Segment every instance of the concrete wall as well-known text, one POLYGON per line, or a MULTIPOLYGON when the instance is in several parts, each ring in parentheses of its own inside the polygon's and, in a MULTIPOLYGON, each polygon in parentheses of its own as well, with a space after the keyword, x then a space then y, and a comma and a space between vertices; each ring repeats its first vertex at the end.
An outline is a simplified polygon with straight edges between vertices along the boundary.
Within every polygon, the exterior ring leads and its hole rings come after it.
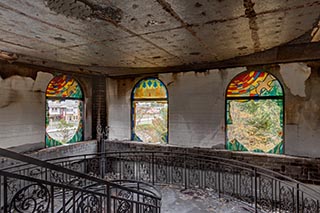
POLYGON ((246 70, 245 68, 236 68, 226 72, 223 70, 212 70, 202 73, 197 73, 191 72, 183 74, 164 74, 159 76, 167 85, 169 96, 169 143, 175 145, 183 146, 212 147, 224 148, 224 111, 225 113, 224 100, 225 93, 224 89, 232 78, 235 75, 246 70))
POLYGON ((285 149, 288 154, 303 156, 309 156, 319 158, 320 156, 320 145, 319 141, 320 135, 320 84, 319 67, 311 67, 311 72, 305 71, 301 67, 299 75, 298 73, 290 78, 290 81, 296 82, 294 79, 306 79, 304 83, 295 83, 304 88, 299 91, 304 91, 306 94, 292 95, 292 87, 289 87, 289 92, 287 89, 286 104, 286 144, 285 149))
MULTIPOLYGON (((45 136, 45 94, 46 88, 53 75, 49 73, 40 72, 34 72, 31 74, 21 71, 23 74, 18 74, 8 75, 8 71, 0 69, 0 148, 6 148, 11 147, 18 151, 28 151, 43 148, 45 144, 44 142, 45 136)), ((90 79, 79 77, 78 79, 85 93, 85 110, 84 115, 85 131, 84 135, 86 140, 91 139, 91 124, 92 88, 90 79)))
MULTIPOLYGON (((169 96, 169 143, 174 145, 185 146, 214 147, 224 148, 224 113, 225 109, 224 105, 225 89, 230 80, 237 74, 246 70, 243 66, 239 68, 231 69, 227 71, 223 70, 211 70, 207 72, 196 73, 192 72, 173 74, 161 74, 157 77, 164 82, 167 87, 169 96)), ((130 98, 132 89, 137 82, 143 77, 138 78, 116 79, 108 79, 107 85, 108 107, 108 124, 110 127, 110 139, 129 140, 131 131, 131 117, 130 98)))
POLYGON ((130 121, 131 117, 130 112, 131 114, 130 101, 131 91, 138 79, 113 79, 107 78, 107 98, 108 124, 110 128, 109 131, 109 138, 122 140, 122 139, 126 140, 130 140, 131 130, 130 121))
MULTIPOLYGON (((267 66, 250 67, 250 68, 243 67, 221 70, 210 70, 206 72, 196 73, 198 72, 160 74, 158 77, 166 84, 169 94, 169 143, 173 145, 192 147, 200 147, 225 148, 225 93, 228 83, 238 74, 247 70, 267 70, 277 77, 284 87, 285 97, 285 154, 289 155, 315 157, 320 157, 320 144, 317 139, 320 137, 320 119, 319 115, 320 103, 320 78, 318 74, 319 68, 311 64, 311 68, 303 63, 295 63, 291 64, 286 64, 267 66)), ((115 140, 130 140, 131 125, 130 118, 130 99, 131 91, 135 84, 142 78, 147 76, 142 76, 138 78, 107 79, 108 115, 108 124, 110 127, 110 139, 115 140)))
MULTIPOLYGON (((269 71, 278 78, 284 87, 285 93, 285 154, 298 156, 319 157, 320 145, 318 141, 320 134, 320 117, 319 113, 320 107, 320 86, 319 65, 315 64, 295 63, 247 68, 243 67, 223 70, 210 70, 205 72, 170 73, 157 75, 167 86, 169 94, 169 143, 173 145, 192 147, 225 148, 225 93, 228 83, 238 74, 248 69, 264 69, 269 71)), ((37 72, 29 73, 22 70, 18 72, 9 72, 0 68, 0 148, 15 147, 17 151, 25 151, 29 149, 36 149, 44 147, 45 124, 45 89, 52 77, 51 73, 37 72)), ((130 97, 133 86, 146 75, 138 77, 106 79, 107 101, 107 118, 110 129, 110 139, 125 140, 130 140, 131 130, 131 118, 130 97)), ((87 76, 75 76, 80 83, 85 93, 85 111, 84 116, 85 140, 91 139, 93 130, 92 123, 92 78, 87 76)))

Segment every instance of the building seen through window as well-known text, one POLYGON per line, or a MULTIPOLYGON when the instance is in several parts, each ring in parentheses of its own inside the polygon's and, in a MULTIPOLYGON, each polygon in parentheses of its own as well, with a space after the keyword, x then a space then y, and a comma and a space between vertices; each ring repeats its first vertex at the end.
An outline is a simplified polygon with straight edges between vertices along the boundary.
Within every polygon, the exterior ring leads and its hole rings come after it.
POLYGON ((64 76, 58 76, 51 80, 48 86, 46 93, 46 146, 48 147, 81 141, 83 138, 83 123, 82 119, 83 103, 83 95, 81 89, 79 85, 72 77, 63 75, 64 76))
POLYGON ((168 143, 168 111, 167 90, 164 84, 160 80, 153 78, 148 78, 142 80, 136 84, 133 90, 132 95, 132 140, 155 143, 168 143))

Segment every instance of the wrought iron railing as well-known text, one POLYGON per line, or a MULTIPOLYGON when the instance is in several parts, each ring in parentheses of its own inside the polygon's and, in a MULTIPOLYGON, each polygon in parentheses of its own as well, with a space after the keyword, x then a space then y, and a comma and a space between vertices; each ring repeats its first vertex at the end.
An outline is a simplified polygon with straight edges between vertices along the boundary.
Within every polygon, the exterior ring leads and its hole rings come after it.
POLYGON ((214 191, 220 196, 225 196, 232 197, 241 201, 252 207, 256 212, 260 211, 269 212, 309 212, 320 213, 320 193, 312 188, 302 183, 280 174, 263 168, 233 160, 211 156, 201 155, 186 153, 164 152, 138 151, 129 151, 127 152, 111 152, 88 155, 74 156, 65 158, 51 159, 50 162, 56 164, 64 166, 67 168, 79 170, 81 167, 83 172, 93 174, 109 180, 125 179, 126 180, 136 180, 146 182, 153 184, 172 184, 181 186, 185 188, 204 189, 209 189, 214 191))
MULTIPOLYGON (((9 159, 18 165, 0 169, 0 212, 19 212, 23 213, 34 212, 104 212, 108 213, 119 212, 149 212, 156 213, 160 212, 161 202, 161 194, 152 186, 136 182, 136 187, 129 187, 122 183, 117 183, 109 182, 98 177, 87 175, 84 171, 80 172, 74 167, 71 169, 43 161, 39 160, 4 149, 0 149, 0 155, 9 159)), ((91 165, 87 165, 89 169, 91 165)))

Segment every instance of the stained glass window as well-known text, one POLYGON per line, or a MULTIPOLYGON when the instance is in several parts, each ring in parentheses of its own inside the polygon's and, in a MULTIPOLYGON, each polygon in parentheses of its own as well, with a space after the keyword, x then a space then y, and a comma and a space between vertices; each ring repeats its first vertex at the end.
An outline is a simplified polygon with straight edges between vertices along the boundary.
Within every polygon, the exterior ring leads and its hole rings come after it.
POLYGON ((168 111, 167 90, 164 84, 160 80, 153 78, 148 78, 140 81, 136 84, 133 90, 132 95, 132 140, 145 142, 158 143, 168 143, 168 111))
POLYGON ((282 154, 283 152, 283 90, 278 80, 272 75, 266 72, 260 71, 253 71, 240 74, 231 81, 227 89, 226 108, 226 146, 228 150, 239 151, 245 151, 269 153, 282 154))
POLYGON ((63 75, 62 76, 58 76, 53 78, 50 82, 47 88, 46 93, 46 97, 49 98, 71 98, 82 99, 83 97, 82 91, 77 81, 72 78, 71 76, 63 75))
POLYGON ((77 142, 83 140, 83 121, 82 117, 83 107, 83 94, 80 86, 77 81, 70 76, 64 75, 60 75, 62 76, 57 76, 52 79, 49 84, 46 91, 46 146, 49 147, 71 143, 77 142))

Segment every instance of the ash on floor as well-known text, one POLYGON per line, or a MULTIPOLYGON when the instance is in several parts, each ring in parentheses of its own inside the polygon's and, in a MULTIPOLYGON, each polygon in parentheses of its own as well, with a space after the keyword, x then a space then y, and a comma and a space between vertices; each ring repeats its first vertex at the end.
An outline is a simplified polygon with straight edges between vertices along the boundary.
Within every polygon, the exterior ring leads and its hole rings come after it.
POLYGON ((161 212, 164 213, 244 213, 253 212, 252 209, 244 204, 227 198, 218 198, 217 194, 211 191, 207 190, 184 190, 180 188, 173 186, 160 186, 159 188, 162 194, 162 205, 161 212))

